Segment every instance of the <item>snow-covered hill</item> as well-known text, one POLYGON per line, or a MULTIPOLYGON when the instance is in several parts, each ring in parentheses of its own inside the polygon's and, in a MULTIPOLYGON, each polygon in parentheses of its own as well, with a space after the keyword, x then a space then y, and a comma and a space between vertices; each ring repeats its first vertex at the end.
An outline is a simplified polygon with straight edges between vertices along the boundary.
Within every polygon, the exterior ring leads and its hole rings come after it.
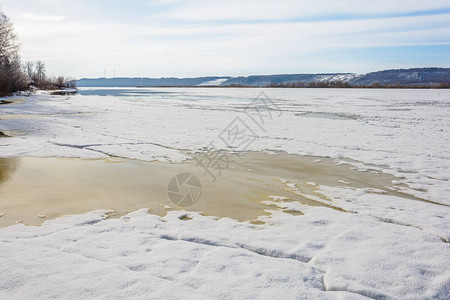
POLYGON ((347 73, 307 74, 288 74, 266 75, 257 75, 233 77, 220 77, 216 76, 188 78, 113 78, 79 79, 76 83, 78 87, 139 87, 184 86, 244 86, 265 87, 274 84, 280 84, 320 82, 332 82, 341 81, 360 86, 365 85, 370 85, 377 82, 383 84, 391 84, 410 85, 414 84, 427 85, 437 85, 443 82, 450 83, 450 68, 415 68, 413 69, 400 69, 379 71, 365 74, 347 73))

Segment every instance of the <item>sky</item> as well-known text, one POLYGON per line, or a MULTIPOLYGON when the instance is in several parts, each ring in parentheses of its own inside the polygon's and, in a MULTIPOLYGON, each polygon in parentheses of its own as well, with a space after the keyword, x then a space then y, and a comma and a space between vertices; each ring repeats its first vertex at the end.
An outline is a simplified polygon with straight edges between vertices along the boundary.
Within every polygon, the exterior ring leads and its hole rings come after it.
POLYGON ((21 56, 23 61, 45 61, 48 74, 71 76, 77 78, 114 77, 188 77, 217 75, 232 76, 260 74, 313 73, 348 72, 363 73, 385 69, 419 67, 450 67, 450 0, 379 0, 375 1, 355 0, 225 0, 46 0, 0 0, 0 9, 11 18, 21 44, 21 56))

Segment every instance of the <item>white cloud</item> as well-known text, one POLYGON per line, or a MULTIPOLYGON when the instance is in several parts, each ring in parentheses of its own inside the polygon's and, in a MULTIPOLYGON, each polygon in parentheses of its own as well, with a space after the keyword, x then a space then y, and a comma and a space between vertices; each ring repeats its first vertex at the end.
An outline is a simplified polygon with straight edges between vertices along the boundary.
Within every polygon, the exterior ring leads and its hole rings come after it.
POLYGON ((415 0, 379 0, 375 1, 361 0, 284 0, 280 1, 266 0, 210 0, 206 1, 200 0, 189 0, 182 2, 171 10, 166 16, 181 19, 202 21, 211 20, 244 20, 267 19, 297 18, 320 17, 328 17, 332 15, 357 15, 361 16, 387 14, 397 14, 428 10, 434 10, 446 8, 450 8, 449 0, 435 0, 431 1, 415 0))
POLYGON ((63 16, 58 16, 44 15, 40 15, 32 13, 25 13, 21 15, 23 18, 34 21, 61 21, 65 19, 65 17, 63 16))
MULTIPOLYGON (((317 52, 329 52, 329 56, 322 56, 319 71, 333 71, 332 65, 339 65, 333 58, 333 52, 343 48, 384 47, 415 45, 445 45, 450 39, 450 14, 442 14, 402 17, 375 17, 375 14, 404 13, 417 10, 431 10, 444 7, 447 1, 437 0, 429 3, 422 1, 393 1, 381 0, 377 2, 332 1, 327 0, 311 1, 293 1, 289 0, 267 1, 246 0, 237 2, 212 0, 207 2, 175 0, 165 7, 161 0, 152 1, 150 6, 133 3, 134 9, 127 13, 112 3, 101 8, 101 0, 95 3, 85 0, 63 2, 55 6, 43 5, 57 0, 4 0, 2 8, 12 19, 22 45, 22 57, 26 60, 44 59, 50 73, 78 76, 101 76, 104 69, 117 70, 117 74, 128 76, 185 76, 214 74, 232 75, 255 73, 301 72, 306 69, 319 66, 317 52), (341 21, 325 18, 332 14, 344 14, 357 16, 341 21), (242 22, 238 19, 279 19, 272 22, 242 22), (133 15, 137 10, 142 10, 142 15, 133 15), (291 20, 303 17, 309 21, 291 20), (27 7, 29 13, 24 14, 23 7, 27 7), (329 70, 324 67, 328 62, 330 66, 329 70), (311 18, 315 15, 324 16, 319 18, 311 18), (70 11, 66 18, 61 16, 70 11)), ((340 65, 349 66, 350 57, 340 65)), ((361 65, 357 71, 363 70, 366 65, 361 65)), ((372 66, 375 62, 367 62, 367 66, 372 66)))

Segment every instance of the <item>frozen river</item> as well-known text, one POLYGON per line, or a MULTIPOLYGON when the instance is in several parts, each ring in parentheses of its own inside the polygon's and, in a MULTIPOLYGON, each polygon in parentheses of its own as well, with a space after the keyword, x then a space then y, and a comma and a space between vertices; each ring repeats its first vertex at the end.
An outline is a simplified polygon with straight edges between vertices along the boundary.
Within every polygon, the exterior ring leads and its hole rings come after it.
POLYGON ((448 270, 450 230, 450 90, 438 90, 191 88, 85 88, 75 95, 53 95, 46 93, 4 100, 0 107, 0 223, 7 226, 21 220, 26 224, 44 224, 35 228, 21 224, 0 229, 0 246, 4 254, 0 256, 0 295, 49 296, 111 295, 115 297, 147 295, 177 297, 190 293, 207 297, 257 297, 263 295, 293 298, 448 298, 450 291, 450 274, 448 270), (203 194, 195 205, 178 208, 167 197, 171 177, 179 172, 194 174, 202 184, 203 194), (106 274, 114 279, 114 285, 84 281, 94 274, 106 274), (49 291, 44 282, 61 278, 74 284, 49 291), (84 267, 67 273, 62 265, 84 267), (43 277, 44 268, 53 270, 43 277), (218 284, 215 275, 225 279, 218 284), (146 185, 146 176, 153 179, 146 185))

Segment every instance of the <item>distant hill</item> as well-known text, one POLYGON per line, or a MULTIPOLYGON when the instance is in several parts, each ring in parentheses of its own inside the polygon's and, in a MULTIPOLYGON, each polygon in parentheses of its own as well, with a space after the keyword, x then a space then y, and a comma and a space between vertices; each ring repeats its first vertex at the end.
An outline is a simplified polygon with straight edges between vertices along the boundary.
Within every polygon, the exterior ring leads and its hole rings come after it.
POLYGON ((365 74, 345 73, 315 74, 289 74, 267 75, 259 75, 232 77, 222 77, 216 76, 188 78, 102 78, 90 79, 84 78, 76 81, 77 87, 129 87, 186 86, 239 86, 262 87, 271 85, 283 84, 321 82, 333 82, 340 81, 348 83, 355 86, 367 86, 377 83, 390 85, 394 85, 398 84, 403 86, 414 85, 438 85, 443 82, 450 83, 450 68, 415 68, 411 69, 397 69, 374 72, 365 74))
POLYGON ((378 82, 382 84, 394 84, 398 83, 403 85, 420 84, 425 85, 434 84, 438 84, 442 82, 450 82, 450 68, 415 68, 411 69, 401 69, 387 70, 369 73, 361 75, 349 80, 349 83, 357 85, 369 85, 375 82, 378 82))
POLYGON ((332 74, 292 74, 270 75, 256 75, 245 77, 239 77, 231 78, 222 84, 222 86, 240 85, 247 86, 267 86, 271 84, 289 83, 300 82, 307 82, 332 81, 341 80, 345 81, 350 79, 356 76, 356 74, 348 73, 334 73, 332 74))
POLYGON ((77 80, 76 83, 78 87, 144 87, 167 86, 192 86, 205 85, 206 83, 216 81, 222 79, 227 80, 231 77, 198 77, 194 78, 101 78, 91 79, 85 78, 77 80))

